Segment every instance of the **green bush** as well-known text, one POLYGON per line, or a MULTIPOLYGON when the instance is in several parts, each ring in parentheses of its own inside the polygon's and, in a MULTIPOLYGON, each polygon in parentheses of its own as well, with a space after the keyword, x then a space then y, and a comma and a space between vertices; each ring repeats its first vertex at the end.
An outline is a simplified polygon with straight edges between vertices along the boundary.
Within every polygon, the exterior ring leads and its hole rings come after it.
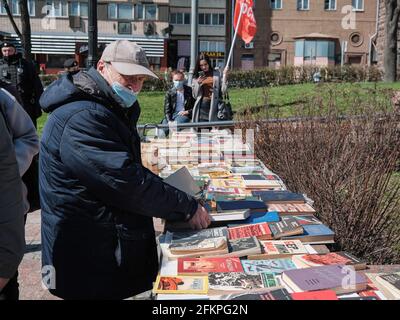
POLYGON ((272 86, 305 83, 313 81, 313 74, 319 70, 321 74, 322 81, 327 82, 355 82, 378 81, 382 80, 382 72, 374 66, 369 67, 359 66, 353 66, 348 65, 344 66, 325 67, 309 66, 287 66, 276 69, 266 68, 247 71, 231 71, 229 75, 229 87, 234 88, 248 88, 272 86))

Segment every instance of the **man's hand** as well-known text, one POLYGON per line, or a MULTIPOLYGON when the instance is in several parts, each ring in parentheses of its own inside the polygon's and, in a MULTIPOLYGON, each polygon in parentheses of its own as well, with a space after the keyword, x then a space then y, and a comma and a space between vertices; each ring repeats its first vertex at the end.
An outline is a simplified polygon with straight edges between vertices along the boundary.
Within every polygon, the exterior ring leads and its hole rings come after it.
POLYGON ((190 113, 187 111, 181 111, 177 114, 180 116, 186 116, 190 113))
POLYGON ((188 222, 192 229, 196 229, 198 230, 207 228, 210 224, 211 222, 209 214, 205 208, 199 204, 196 212, 193 216, 188 222))
POLYGON ((10 279, 2 278, 0 276, 0 293, 4 287, 5 287, 9 280, 10 279))

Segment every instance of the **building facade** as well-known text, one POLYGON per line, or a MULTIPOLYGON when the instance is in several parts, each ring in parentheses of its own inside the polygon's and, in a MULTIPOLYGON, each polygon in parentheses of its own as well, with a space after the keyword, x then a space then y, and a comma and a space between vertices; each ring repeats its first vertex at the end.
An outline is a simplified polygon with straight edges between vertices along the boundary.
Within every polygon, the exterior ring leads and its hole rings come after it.
MULTIPOLYGON (((315 65, 326 66, 342 64, 354 64, 365 65, 376 62, 376 57, 374 53, 374 41, 377 31, 378 0, 255 0, 254 11, 257 23, 257 33, 252 43, 245 45, 243 41, 238 39, 235 46, 233 60, 233 68, 250 69, 264 67, 275 67, 290 65, 315 65)), ((235 1, 228 1, 229 22, 233 13, 232 7, 235 1)), ((232 23, 227 28, 228 35, 232 37, 232 23)))
MULTIPOLYGON (((200 0, 198 11, 198 32, 199 38, 198 46, 199 52, 205 52, 210 56, 213 66, 225 66, 226 26, 227 21, 226 16, 226 0, 200 0)), ((169 0, 170 10, 170 23, 172 27, 172 31, 170 37, 168 49, 169 55, 169 66, 180 69, 184 67, 187 71, 190 63, 191 17, 191 0, 169 0)))
MULTIPOLYGON (((87 57, 88 41, 88 0, 76 1, 54 0, 29 0, 29 5, 32 39, 32 51, 34 58, 47 73, 55 72, 61 69, 65 59, 75 57, 79 62, 81 66, 85 66, 85 61, 87 57)), ((138 1, 134 0, 117 1, 107 0, 98 0, 97 12, 98 20, 98 36, 99 52, 107 44, 118 39, 124 39, 135 41, 145 49, 151 66, 156 71, 167 67, 167 45, 169 21, 169 0, 138 1)), ((12 41, 19 45, 19 41, 7 17, 4 7, 0 8, 0 34, 3 40, 12 41)), ((18 0, 10 0, 13 15, 19 28, 21 26, 19 17, 20 13, 18 0)))

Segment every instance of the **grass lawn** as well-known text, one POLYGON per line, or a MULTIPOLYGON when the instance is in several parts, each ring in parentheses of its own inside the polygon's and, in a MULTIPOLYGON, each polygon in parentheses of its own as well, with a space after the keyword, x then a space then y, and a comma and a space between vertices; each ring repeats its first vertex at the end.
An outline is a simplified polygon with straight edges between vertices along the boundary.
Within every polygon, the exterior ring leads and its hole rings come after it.
MULTIPOLYGON (((316 85, 311 83, 295 85, 290 85, 268 88, 232 89, 229 92, 233 110, 239 113, 249 108, 253 109, 258 106, 268 105, 270 109, 281 117, 287 117, 296 115, 297 108, 301 108, 302 104, 310 100, 320 97, 327 105, 333 98, 345 113, 351 106, 355 106, 364 101, 372 98, 384 101, 388 101, 385 91, 387 89, 395 89, 400 90, 400 82, 395 83, 351 83, 329 84, 316 85)), ((164 92, 142 92, 139 96, 139 100, 141 107, 141 115, 139 121, 140 124, 153 123, 160 123, 163 117, 163 108, 164 92)), ((38 121, 38 128, 40 134, 46 121, 48 115, 44 114, 38 121)), ((264 116, 262 111, 259 116, 264 116)))

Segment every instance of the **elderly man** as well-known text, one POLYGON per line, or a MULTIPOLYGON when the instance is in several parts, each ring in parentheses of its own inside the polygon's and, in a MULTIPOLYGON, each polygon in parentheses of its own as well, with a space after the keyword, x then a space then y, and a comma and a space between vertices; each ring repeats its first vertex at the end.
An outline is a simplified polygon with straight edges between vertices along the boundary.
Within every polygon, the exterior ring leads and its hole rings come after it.
POLYGON ((97 66, 97 70, 93 68, 86 72, 82 71, 72 77, 64 76, 47 88, 40 101, 44 111, 51 113, 43 132, 40 150, 40 187, 42 210, 42 262, 48 271, 45 275, 51 293, 65 299, 123 299, 151 289, 158 269, 157 249, 152 217, 158 217, 173 220, 188 221, 193 228, 206 228, 210 222, 209 214, 194 198, 165 183, 141 164, 140 141, 136 127, 140 112, 138 96, 146 77, 156 77, 149 67, 144 50, 134 43, 124 40, 119 40, 107 46, 97 66))

